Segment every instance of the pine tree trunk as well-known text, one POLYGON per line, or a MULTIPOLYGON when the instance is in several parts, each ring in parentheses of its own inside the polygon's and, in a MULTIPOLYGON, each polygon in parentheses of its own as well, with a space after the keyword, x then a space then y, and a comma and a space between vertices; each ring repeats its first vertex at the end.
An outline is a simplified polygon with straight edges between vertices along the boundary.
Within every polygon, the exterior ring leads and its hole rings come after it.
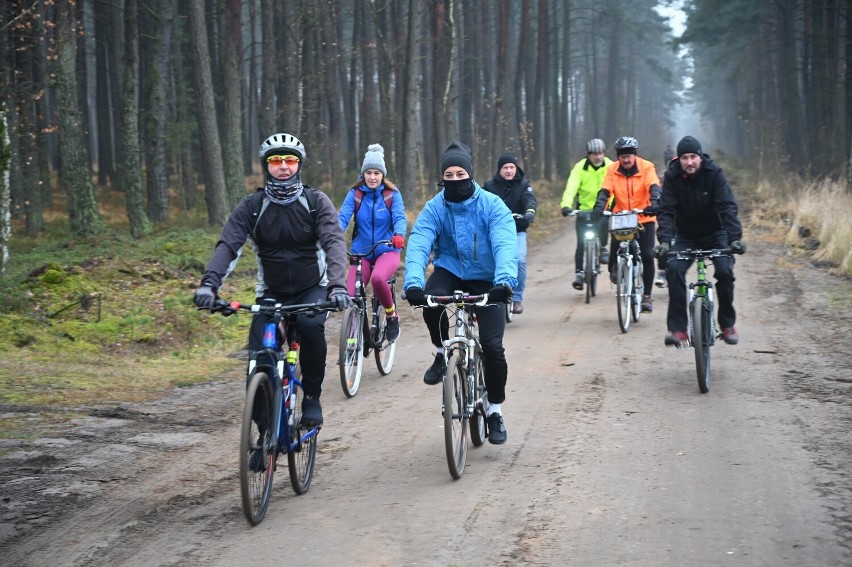
POLYGON ((241 124, 242 94, 242 68, 241 64, 242 46, 240 9, 242 0, 226 0, 225 5, 221 52, 223 57, 224 91, 223 140, 227 141, 223 156, 225 184, 229 200, 229 207, 235 206, 246 194, 243 172, 243 136, 241 124))

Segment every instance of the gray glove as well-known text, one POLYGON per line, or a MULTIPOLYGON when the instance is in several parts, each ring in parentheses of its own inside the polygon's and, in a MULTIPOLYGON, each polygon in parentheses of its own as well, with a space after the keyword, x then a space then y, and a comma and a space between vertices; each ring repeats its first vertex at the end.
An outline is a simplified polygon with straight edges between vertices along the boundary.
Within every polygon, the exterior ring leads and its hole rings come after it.
POLYGON ((733 253, 738 254, 746 254, 746 247, 745 243, 739 240, 731 242, 730 247, 733 253))
POLYGON ((212 310, 214 307, 216 299, 216 295, 211 286, 203 285, 195 292, 194 302, 198 309, 203 309, 212 310))
POLYGON ((664 242, 654 247, 653 252, 654 257, 659 258, 666 256, 670 249, 670 245, 668 242, 664 242))
POLYGON ((347 291, 341 288, 335 288, 329 293, 328 299, 336 304, 336 308, 341 311, 353 306, 353 299, 348 295, 347 291))

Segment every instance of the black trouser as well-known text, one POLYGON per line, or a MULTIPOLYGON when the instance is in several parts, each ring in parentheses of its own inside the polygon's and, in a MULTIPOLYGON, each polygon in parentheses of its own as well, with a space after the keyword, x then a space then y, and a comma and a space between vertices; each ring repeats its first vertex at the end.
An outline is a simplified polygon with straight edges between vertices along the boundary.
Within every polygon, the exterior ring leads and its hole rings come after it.
MULTIPOLYGON (((668 331, 687 331, 688 321, 686 299, 686 273, 692 262, 691 260, 679 260, 669 257, 667 268, 667 275, 669 298, 667 321, 668 331)), ((734 258, 730 256, 714 258, 714 276, 717 281, 715 288, 718 306, 718 322, 720 328, 732 327, 737 319, 733 303, 735 278, 733 272, 734 258)), ((678 234, 670 251, 679 251, 687 249, 711 249, 728 247, 728 237, 726 231, 720 231, 703 238, 691 238, 678 234)))
MULTIPOLYGON (((299 363, 301 370, 304 394, 316 397, 320 396, 325 372, 325 365, 327 349, 324 327, 327 317, 327 312, 313 313, 304 313, 297 315, 296 320, 300 341, 300 350, 299 363)), ((285 298, 267 293, 256 299, 258 303, 267 298, 273 298, 285 305, 304 304, 327 300, 327 291, 325 287, 318 286, 308 290, 297 296, 285 298)), ((253 316, 249 336, 249 352, 263 349, 263 334, 266 323, 273 321, 271 316, 258 313, 253 316)))
POLYGON ((607 219, 602 218, 597 221, 592 220, 591 211, 582 211, 576 215, 575 229, 576 229, 577 242, 575 254, 575 272, 580 273, 584 268, 583 263, 584 247, 585 245, 584 236, 585 231, 590 229, 596 231, 600 240, 602 248, 607 241, 608 229, 607 219))
MULTIPOLYGON (((479 336, 483 351, 484 375, 490 403, 502 403, 505 399, 505 387, 507 379, 507 364, 503 344, 503 336, 505 328, 505 313, 503 304, 495 304, 475 308, 478 322, 479 336)), ((463 280, 445 269, 436 268, 427 281, 424 290, 427 295, 449 295, 458 290, 473 294, 487 293, 493 286, 491 281, 463 280)), ((449 338, 449 320, 444 316, 444 308, 423 308, 423 317, 429 331, 432 343, 437 347, 443 346, 442 339, 449 338)))
MULTIPOLYGON (((650 296, 653 288, 655 273, 655 259, 653 253, 653 249, 655 245, 655 234, 656 222, 647 222, 640 225, 645 228, 639 232, 639 241, 640 253, 643 265, 643 275, 644 295, 650 296)), ((610 273, 614 271, 617 264, 617 255, 619 248, 619 242, 612 236, 610 244, 610 252, 608 265, 610 273)))

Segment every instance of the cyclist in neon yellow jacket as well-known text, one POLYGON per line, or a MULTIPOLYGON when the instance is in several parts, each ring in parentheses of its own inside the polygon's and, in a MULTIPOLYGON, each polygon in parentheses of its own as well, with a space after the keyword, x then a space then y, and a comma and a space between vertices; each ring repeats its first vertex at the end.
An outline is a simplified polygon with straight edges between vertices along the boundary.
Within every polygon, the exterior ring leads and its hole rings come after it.
POLYGON ((587 143, 587 157, 577 162, 572 169, 568 178, 560 205, 563 217, 571 214, 576 206, 581 212, 577 217, 576 227, 577 241, 575 256, 575 268, 576 276, 572 286, 578 290, 582 290, 584 285, 583 260, 583 239, 582 235, 587 225, 594 225, 598 233, 602 246, 601 257, 605 257, 609 254, 606 245, 608 238, 606 219, 592 220, 591 213, 608 165, 614 162, 605 155, 605 143, 600 139, 594 138, 587 143))

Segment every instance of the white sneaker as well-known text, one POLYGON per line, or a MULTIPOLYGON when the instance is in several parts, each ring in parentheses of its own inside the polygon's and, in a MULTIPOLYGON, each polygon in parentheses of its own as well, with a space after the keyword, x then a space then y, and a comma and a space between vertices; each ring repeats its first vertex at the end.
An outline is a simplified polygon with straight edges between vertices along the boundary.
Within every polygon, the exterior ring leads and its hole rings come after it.
POLYGON ((659 270, 656 278, 655 283, 656 287, 661 288, 665 288, 667 285, 666 274, 666 270, 659 270))

